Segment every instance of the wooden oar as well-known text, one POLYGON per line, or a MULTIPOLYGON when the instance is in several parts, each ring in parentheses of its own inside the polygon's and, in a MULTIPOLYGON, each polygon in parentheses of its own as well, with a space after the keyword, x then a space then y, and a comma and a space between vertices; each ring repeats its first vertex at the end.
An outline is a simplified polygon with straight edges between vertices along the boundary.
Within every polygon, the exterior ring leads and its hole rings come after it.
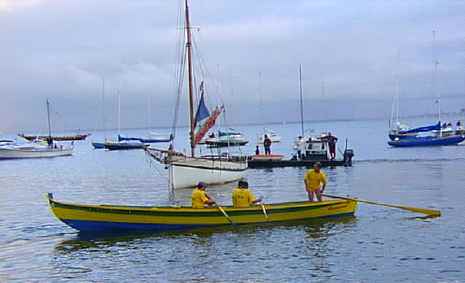
POLYGON ((378 205, 388 207, 401 209, 413 212, 420 213, 427 215, 430 217, 437 217, 441 216, 441 212, 438 210, 436 210, 421 208, 406 206, 396 205, 383 203, 372 201, 364 200, 353 198, 337 196, 325 194, 322 194, 323 196, 333 198, 343 199, 356 201, 360 202, 374 205, 378 205))
POLYGON ((227 219, 230 223, 230 224, 235 225, 235 223, 231 218, 226 212, 223 208, 216 203, 215 203, 217 208, 218 208, 227 219))
POLYGON ((268 215, 265 207, 263 203, 260 203, 260 205, 262 209, 264 215, 267 220, 268 220, 268 215))

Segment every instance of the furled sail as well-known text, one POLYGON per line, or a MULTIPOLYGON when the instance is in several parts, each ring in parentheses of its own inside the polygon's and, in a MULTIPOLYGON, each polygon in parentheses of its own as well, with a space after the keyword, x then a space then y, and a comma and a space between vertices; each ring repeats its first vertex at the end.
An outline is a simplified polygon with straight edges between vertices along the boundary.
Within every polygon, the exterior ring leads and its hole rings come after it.
POLYGON ((205 103, 204 94, 204 82, 202 81, 200 85, 200 99, 197 110, 195 118, 195 127, 201 123, 202 121, 210 116, 210 113, 205 103))
POLYGON ((200 98, 197 110, 195 117, 195 128, 197 129, 194 138, 194 144, 198 144, 211 128, 214 126, 217 119, 225 107, 219 106, 215 107, 215 108, 211 114, 208 108, 205 103, 204 94, 204 82, 202 81, 199 88, 200 92, 200 98))
POLYGON ((412 129, 405 131, 400 131, 401 134, 418 133, 423 132, 427 132, 436 130, 440 130, 441 128, 441 124, 439 121, 437 124, 428 126, 420 127, 412 129))
POLYGON ((210 129, 214 126, 217 119, 221 113, 224 109, 224 106, 216 106, 212 113, 206 120, 196 133, 195 136, 195 144, 198 144, 210 129))

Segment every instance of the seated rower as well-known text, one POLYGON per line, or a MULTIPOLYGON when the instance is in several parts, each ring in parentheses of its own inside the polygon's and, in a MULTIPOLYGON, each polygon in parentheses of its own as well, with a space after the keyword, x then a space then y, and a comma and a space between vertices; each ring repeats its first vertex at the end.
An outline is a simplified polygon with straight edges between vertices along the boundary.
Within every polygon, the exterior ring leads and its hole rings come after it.
POLYGON ((196 188, 193 190, 192 195, 192 208, 205 208, 205 206, 212 206, 215 202, 206 194, 205 190, 206 186, 204 182, 199 182, 196 188))
POLYGON ((256 199, 256 198, 253 193, 249 190, 248 186, 248 182, 242 180, 238 182, 238 187, 233 190, 232 197, 233 207, 238 208, 245 208, 249 207, 253 204, 255 204, 261 202, 261 199, 256 199))

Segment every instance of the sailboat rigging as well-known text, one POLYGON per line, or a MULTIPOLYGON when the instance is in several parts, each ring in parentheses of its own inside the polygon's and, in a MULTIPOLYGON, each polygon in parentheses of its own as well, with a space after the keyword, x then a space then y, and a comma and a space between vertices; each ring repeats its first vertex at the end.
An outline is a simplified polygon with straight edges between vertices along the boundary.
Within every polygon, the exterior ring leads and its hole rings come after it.
POLYGON ((302 66, 300 63, 299 68, 299 86, 300 104, 300 115, 301 131, 301 135, 303 138, 305 134, 304 131, 304 117, 303 110, 304 112, 303 103, 303 96, 302 77, 302 66))
MULTIPOLYGON (((182 89, 183 79, 185 72, 185 59, 187 59, 187 86, 189 126, 189 133, 190 153, 188 155, 175 151, 173 140, 167 150, 152 148, 145 149, 149 155, 158 161, 167 165, 170 188, 171 189, 195 186, 199 181, 209 184, 219 184, 234 181, 243 177, 244 172, 247 168, 247 162, 245 158, 239 157, 232 157, 228 154, 224 154, 204 156, 196 156, 196 147, 208 131, 214 126, 217 119, 224 111, 224 106, 220 105, 215 107, 211 114, 206 105, 205 97, 206 89, 203 79, 200 84, 197 111, 194 110, 195 100, 195 82, 193 52, 193 40, 188 1, 185 0, 184 10, 184 38, 185 44, 182 52, 180 66, 178 73, 178 97, 182 89)), ((177 113, 175 112, 174 118, 177 122, 177 113)), ((180 108, 176 105, 176 111, 180 108)), ((175 124, 172 135, 174 135, 175 124)))
POLYGON ((54 142, 52 134, 51 120, 50 113, 50 103, 48 99, 46 101, 47 118, 48 130, 48 135, 44 141, 40 141, 28 142, 23 144, 19 144, 15 143, 6 145, 0 147, 0 159, 13 159, 36 158, 50 158, 55 157, 68 156, 73 154, 73 146, 58 145, 54 142))
POLYGON ((117 90, 117 95, 118 107, 117 111, 118 115, 117 119, 118 135, 118 140, 116 141, 106 141, 104 145, 105 149, 112 150, 125 150, 142 149, 146 147, 146 145, 142 142, 138 140, 132 141, 134 140, 121 140, 121 96, 119 90, 117 90))
POLYGON ((106 120, 105 122, 106 117, 105 112, 105 78, 106 77, 102 76, 102 90, 101 88, 102 94, 101 93, 102 99, 102 124, 102 128, 104 136, 104 140, 103 142, 99 142, 93 141, 92 143, 92 147, 93 145, 94 149, 103 149, 105 148, 105 144, 107 141, 106 120))
POLYGON ((398 129, 396 133, 390 132, 389 136, 391 140, 387 142, 390 146, 397 147, 407 147, 430 146, 434 146, 457 145, 465 140, 465 136, 459 132, 454 131, 451 126, 443 125, 441 123, 441 97, 439 92, 437 92, 437 72, 439 63, 435 55, 435 45, 436 31, 432 30, 432 58, 433 68, 432 72, 431 85, 433 97, 438 97, 434 100, 437 105, 438 117, 438 122, 433 125, 420 127, 413 129, 401 130, 403 129, 398 129), (421 136, 419 135, 423 133, 430 133, 429 135, 421 136))

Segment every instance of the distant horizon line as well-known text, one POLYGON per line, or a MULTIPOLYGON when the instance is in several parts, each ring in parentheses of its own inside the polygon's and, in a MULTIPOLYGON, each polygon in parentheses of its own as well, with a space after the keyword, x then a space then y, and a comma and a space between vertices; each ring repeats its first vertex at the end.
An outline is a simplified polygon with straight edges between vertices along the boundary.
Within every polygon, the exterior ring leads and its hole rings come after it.
MULTIPOLYGON (((384 120, 389 121, 389 118, 383 117, 366 117, 364 118, 346 118, 330 119, 308 120, 303 121, 305 123, 336 122, 370 121, 377 121, 384 120)), ((275 125, 298 124, 302 122, 294 119, 290 121, 274 121, 262 123, 257 122, 255 123, 232 123, 225 127, 257 126, 264 125, 275 125)), ((98 128, 93 129, 87 128, 83 128, 85 129, 80 129, 57 131, 57 133, 86 133, 108 131, 117 131, 119 128, 110 128, 106 129, 98 128)), ((129 127, 121 128, 120 131, 129 130, 138 130, 161 129, 171 129, 173 126, 168 126, 164 126, 142 127, 129 127)), ((402 119, 410 119, 419 118, 434 117, 438 115, 430 112, 425 114, 411 115, 399 117, 402 119)), ((455 116, 464 115, 465 111, 462 110, 458 112, 447 112, 441 114, 444 116, 455 116)), ((18 132, 16 133, 6 132, 2 135, 9 135, 26 134, 26 132, 18 132)), ((176 125, 176 129, 188 128, 188 124, 177 126, 176 125)), ((41 135, 40 131, 37 135, 41 135)))

